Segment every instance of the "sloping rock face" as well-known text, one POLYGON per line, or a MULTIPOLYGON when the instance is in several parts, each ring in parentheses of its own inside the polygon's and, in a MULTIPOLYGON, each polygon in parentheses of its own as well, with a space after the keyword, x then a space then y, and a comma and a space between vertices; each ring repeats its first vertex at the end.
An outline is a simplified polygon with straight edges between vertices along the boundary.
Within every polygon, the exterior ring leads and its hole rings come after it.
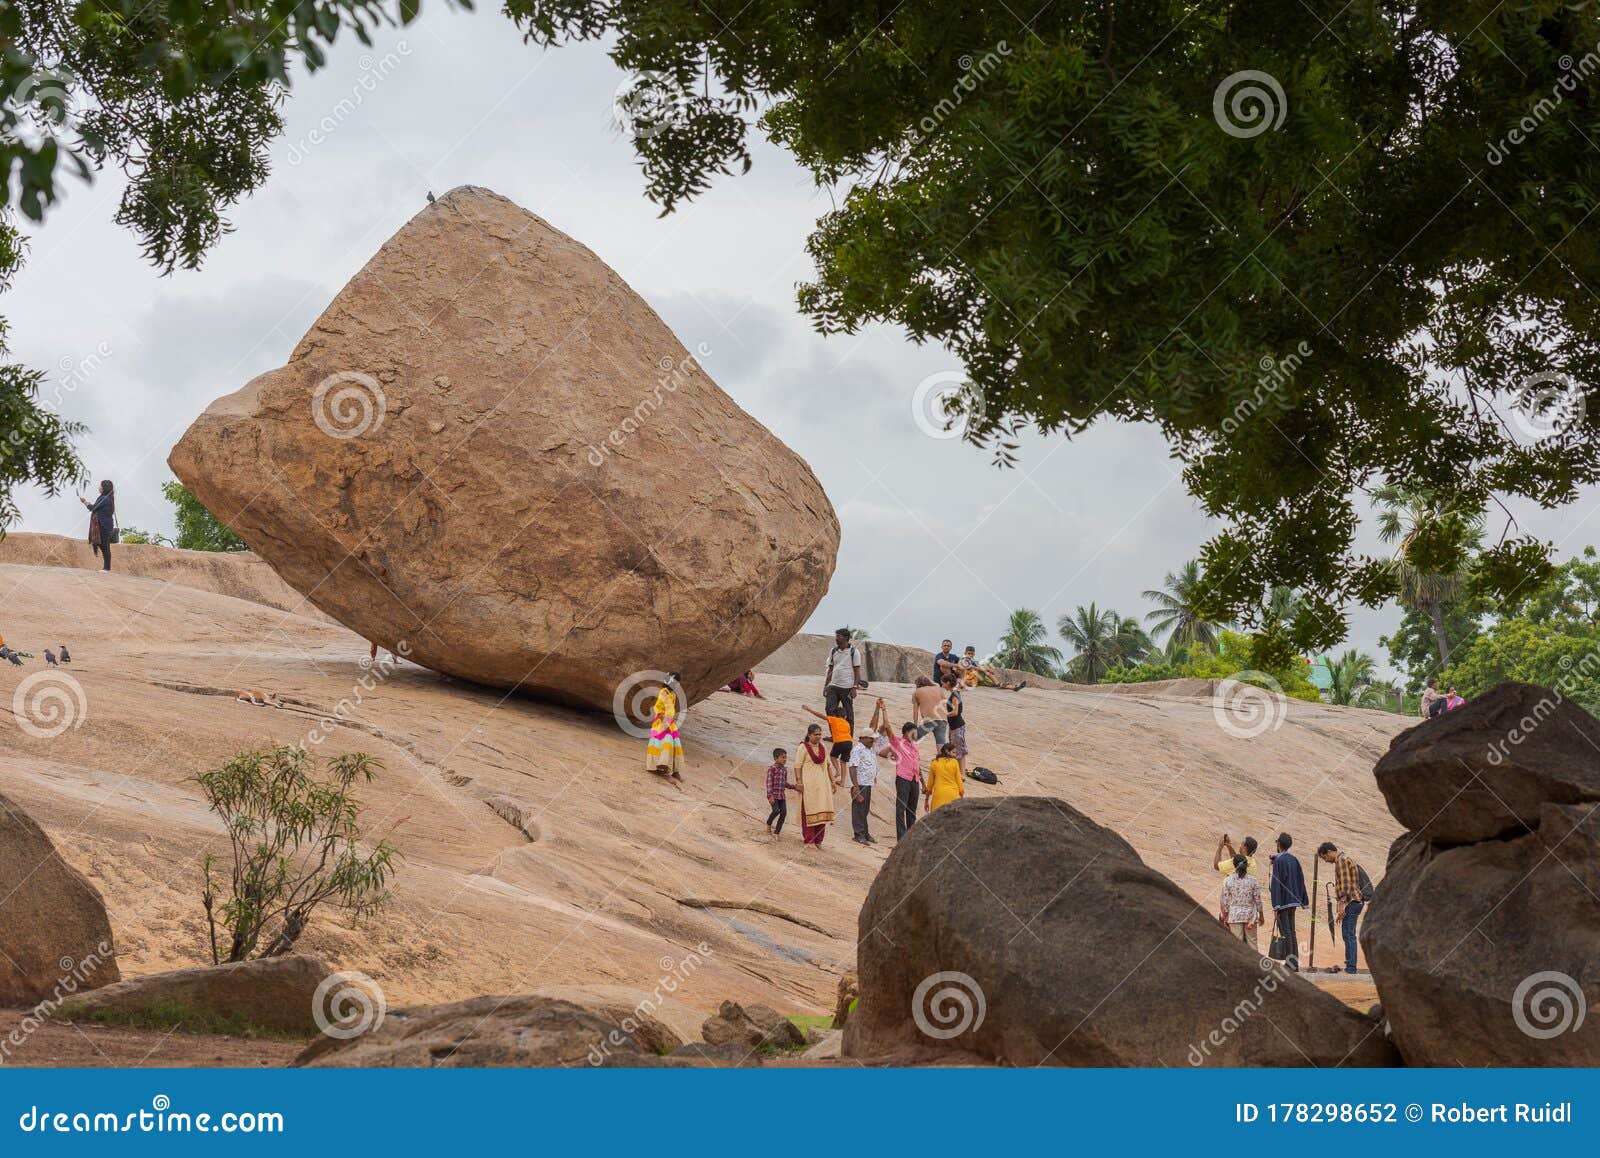
MULTIPOLYGON (((294 588, 351 630, 438 671, 555 700, 612 710, 618 690, 643 672, 678 671, 691 700, 707 694, 790 639, 821 599, 832 573, 840 535, 835 513, 809 467, 721 391, 645 302, 589 250, 507 199, 465 186, 431 204, 391 238, 335 299, 282 367, 214 403, 187 432, 168 460, 176 474, 294 588)), ((635 715, 646 693, 624 700, 635 715)))
POLYGON ((117 981, 120 975, 105 907, 99 892, 62 858, 42 828, 12 800, 0 794, 0 951, 0 1006, 28 1006, 47 1001, 58 1001, 76 992, 117 981))
POLYGON ((305 955, 286 956, 177 970, 126 979, 72 999, 63 1012, 74 1019, 91 1019, 100 1014, 124 1019, 148 1012, 192 1011, 196 1016, 224 1021, 236 1020, 280 1031, 309 1034, 317 1032, 318 987, 333 973, 319 958, 305 955))
POLYGON ((1202 1065, 1365 1066, 1394 1064, 1397 1059, 1376 1025, 1300 978, 1273 968, 1167 878, 1148 867, 1122 838, 1061 801, 1040 797, 958 801, 929 815, 894 849, 870 892, 859 921, 859 1003, 844 1027, 845 1057, 896 1056, 952 1049, 1016 1065, 1202 1065))
POLYGON ((1600 721, 1553 690, 1522 683, 1507 683, 1457 709, 1400 734, 1374 769, 1377 782, 1392 813, 1407 829, 1436 844, 1456 844, 1495 839, 1537 827, 1544 803, 1600 804, 1600 721))
POLYGON ((598 1067, 662 1065, 658 1050, 680 1040, 669 1030, 645 1016, 646 1029, 629 1033, 609 1015, 558 999, 525 995, 500 997, 485 996, 448 1004, 391 1011, 372 1030, 352 1039, 318 1038, 294 1061, 297 1066, 336 1067, 598 1067))
POLYGON ((1396 841, 1363 927, 1362 942, 1396 1046, 1411 1065, 1600 1066, 1600 858, 1600 722, 1551 690, 1513 683, 1399 736, 1377 768, 1378 782, 1396 816, 1413 829, 1396 841))

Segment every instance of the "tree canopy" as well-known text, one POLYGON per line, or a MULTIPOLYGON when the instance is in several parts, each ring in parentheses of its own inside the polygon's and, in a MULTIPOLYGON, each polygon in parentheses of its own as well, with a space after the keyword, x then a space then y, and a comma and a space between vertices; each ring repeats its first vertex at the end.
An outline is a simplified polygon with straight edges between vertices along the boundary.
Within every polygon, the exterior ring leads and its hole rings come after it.
MULTIPOLYGON (((964 434, 1009 462, 1024 426, 1075 435, 1102 417, 1151 422, 1163 429, 1203 509, 1227 523, 1203 552, 1213 619, 1248 618, 1274 583, 1302 592, 1289 638, 1304 648, 1338 639, 1349 600, 1377 604, 1397 590, 1392 567, 1357 550, 1357 494, 1385 481, 1410 483, 1465 509, 1486 509, 1498 493, 1556 506, 1600 476, 1600 446, 1586 402, 1600 364, 1600 249, 1578 228, 1600 204, 1600 12, 1564 3, 1225 0, 1201 7, 1169 0, 1100 0, 1018 8, 969 0, 804 4, 786 0, 710 6, 695 0, 507 0, 506 8, 540 44, 611 37, 613 60, 638 76, 652 114, 634 135, 648 193, 668 211, 750 160, 748 134, 760 130, 843 195, 808 243, 817 271, 799 301, 824 333, 887 320, 960 356, 970 381, 964 434)), ((1484 581, 1509 594, 1546 573, 1548 548, 1509 528, 1487 550, 1484 581)), ((1434 574, 1460 569, 1444 555, 1425 561, 1434 574)))

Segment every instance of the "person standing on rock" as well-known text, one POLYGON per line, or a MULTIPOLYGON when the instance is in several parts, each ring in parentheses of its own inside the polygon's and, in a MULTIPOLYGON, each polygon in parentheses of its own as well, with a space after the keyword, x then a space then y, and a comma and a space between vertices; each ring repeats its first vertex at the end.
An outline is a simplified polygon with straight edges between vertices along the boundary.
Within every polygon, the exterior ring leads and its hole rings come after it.
POLYGON ((963 712, 964 703, 962 694, 957 686, 957 676, 946 676, 942 683, 945 699, 945 713, 949 731, 949 745, 964 777, 965 773, 965 760, 969 752, 966 738, 966 723, 963 712))
POLYGON ((917 742, 917 726, 910 721, 901 726, 901 734, 897 737, 891 735, 888 741, 895 760, 895 776, 896 799, 895 810, 897 839, 903 839, 906 833, 916 822, 918 798, 921 786, 920 753, 917 742))
POLYGON ((1258 847, 1258 842, 1252 837, 1244 837, 1236 851, 1229 834, 1223 833, 1212 859, 1217 872, 1225 877, 1234 873, 1234 862, 1236 855, 1243 854, 1247 860, 1248 874, 1253 877, 1257 875, 1257 867, 1254 855, 1258 847))
POLYGON ((773 762, 767 770, 766 783, 766 795, 771 808, 765 825, 774 841, 779 838, 787 815, 786 793, 798 787, 788 778, 787 762, 789 754, 784 748, 774 748, 772 754, 773 762))
POLYGON ((1298 971, 1298 943, 1296 927, 1297 910, 1307 908, 1310 902, 1301 865, 1297 857, 1289 851, 1292 846, 1292 837, 1286 832, 1280 834, 1276 842, 1277 851, 1271 858, 1270 898, 1275 917, 1277 933, 1285 938, 1287 951, 1284 961, 1285 967, 1291 971, 1298 971))
POLYGON ((925 786, 927 803, 926 808, 929 813, 964 796, 964 783, 960 766, 955 758, 952 744, 942 744, 935 759, 931 761, 925 786))
POLYGON ((888 739, 887 711, 880 698, 868 729, 854 744, 847 766, 852 802, 851 810, 853 838, 857 843, 868 844, 876 843, 869 830, 869 822, 872 793, 877 781, 879 756, 891 755, 888 739))
POLYGON ((678 698, 673 689, 678 685, 679 673, 667 673, 666 681, 659 690, 653 706, 646 762, 647 770, 674 779, 682 779, 684 755, 677 723, 678 698))
POLYGON ((841 717, 854 729, 853 703, 856 692, 863 679, 860 649, 852 642, 849 629, 841 628, 835 631, 835 643, 829 654, 825 675, 824 694, 824 710, 827 715, 841 717))
POLYGON ((943 693, 933 680, 924 676, 917 678, 915 688, 912 694, 912 715, 919 739, 931 733, 935 737, 936 749, 949 742, 949 727, 945 709, 943 693))
POLYGON ((1263 899, 1259 881, 1248 873, 1249 861, 1243 854, 1233 857, 1233 870, 1222 885, 1221 905, 1229 930, 1246 944, 1259 952, 1257 932, 1263 917, 1263 899))
POLYGON ((828 757, 820 726, 813 724, 808 728, 797 754, 798 769, 796 778, 801 796, 801 819, 803 842, 810 851, 819 850, 826 832, 826 826, 834 820, 833 791, 834 783, 828 768, 828 757))
POLYGON ((1352 974, 1357 972, 1357 926, 1366 900, 1362 884, 1363 873, 1357 862, 1339 851, 1334 842, 1324 842, 1318 849, 1318 859, 1335 867, 1334 894, 1337 907, 1335 919, 1339 921, 1346 954, 1345 971, 1352 974))
POLYGON ((115 541, 115 502, 113 482, 104 479, 100 484, 98 496, 92 504, 80 496, 80 502, 88 509, 90 516, 88 539, 93 552, 98 553, 103 561, 102 570, 111 571, 110 545, 115 541))

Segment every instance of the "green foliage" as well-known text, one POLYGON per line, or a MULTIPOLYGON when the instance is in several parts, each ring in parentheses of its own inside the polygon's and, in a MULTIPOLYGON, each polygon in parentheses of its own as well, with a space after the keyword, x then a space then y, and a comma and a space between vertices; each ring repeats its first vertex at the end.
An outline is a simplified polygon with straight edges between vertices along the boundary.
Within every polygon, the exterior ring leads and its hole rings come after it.
MULTIPOLYGON (((1428 678, 1440 671, 1435 624, 1429 614, 1413 608, 1405 609, 1399 625, 1394 634, 1379 638, 1380 645, 1387 648, 1391 663, 1406 674, 1408 692, 1418 695, 1428 678)), ((1444 635, 1451 653, 1457 655, 1477 638, 1480 632, 1479 619, 1488 612, 1483 601, 1468 595, 1442 606, 1441 613, 1444 635)))
MULTIPOLYGON (((191 1007, 173 999, 165 999, 132 1009, 94 1009, 87 1018, 96 1024, 147 1030, 219 1035, 255 1040, 300 1040, 310 1035, 257 1024, 236 1013, 224 1015, 212 1010, 191 1007)), ((70 1000, 63 1005, 62 1015, 70 1019, 83 1018, 85 1007, 70 1000)))
POLYGON ((1162 590, 1144 590, 1143 597, 1156 603, 1156 609, 1145 615, 1155 635, 1166 635, 1166 651, 1169 659, 1181 659, 1186 653, 1216 649, 1221 625, 1209 620, 1206 612, 1212 598, 1198 560, 1189 560, 1175 573, 1167 573, 1162 590))
POLYGON ((1099 683, 1136 683, 1185 678, 1217 679, 1231 677, 1270 688, 1273 682, 1285 696, 1310 701, 1320 701, 1320 693, 1309 681, 1309 665, 1300 657, 1292 656, 1281 662, 1266 661, 1255 638, 1234 631, 1222 630, 1217 637, 1217 651, 1194 646, 1179 661, 1168 658, 1139 664, 1124 664, 1111 667, 1099 683))
POLYGON ((163 495, 175 506, 175 518, 178 534, 174 545, 185 550, 217 552, 232 552, 248 550, 244 541, 220 522, 182 483, 172 480, 162 485, 163 495))
POLYGON ((366 754, 345 754, 328 760, 326 779, 314 777, 306 751, 295 746, 246 751, 196 778, 211 807, 223 821, 230 842, 232 865, 220 911, 211 853, 205 856, 203 904, 207 915, 213 963, 276 956, 292 951, 317 908, 328 903, 359 916, 379 910, 388 900, 387 885, 397 867, 398 851, 384 838, 364 852, 357 822, 360 808, 350 789, 357 780, 370 782, 383 765, 366 754), (219 942, 219 923, 226 936, 226 948, 219 942))
POLYGON ((1454 685, 1463 696, 1477 696, 1504 681, 1524 681, 1551 687, 1593 712, 1600 712, 1600 560, 1593 547, 1586 547, 1582 554, 1554 568, 1545 583, 1489 621, 1471 641, 1457 648, 1452 663, 1440 673, 1440 688, 1454 685))
MULTIPOLYGON (((1353 493, 1395 480, 1481 511, 1496 491, 1555 507, 1600 477, 1600 405, 1532 440, 1516 427, 1547 415, 1531 377, 1564 374, 1584 396, 1600 381, 1600 297, 1600 248, 1583 239, 1600 179, 1600 75, 1590 56, 1600 39, 1596 5, 1465 0, 1435 5, 1227 0, 1201 8, 1171 0, 1013 7, 980 3, 803 5, 777 0, 713 6, 694 0, 506 0, 506 10, 537 44, 602 39, 622 69, 651 75, 654 106, 677 111, 634 137, 648 193, 667 211, 751 160, 746 136, 756 127, 843 194, 807 244, 817 272, 799 302, 823 332, 848 332, 886 320, 961 357, 972 387, 966 436, 1010 462, 1024 425, 1073 436, 1103 417, 1158 424, 1202 508, 1227 525, 1203 550, 1212 620, 1246 617, 1272 584, 1309 592, 1319 613, 1297 616, 1288 636, 1300 650, 1328 646, 1346 633, 1340 609, 1353 599, 1375 606, 1395 592, 1387 562, 1358 552, 1353 493), (1267 106, 1252 123, 1242 71, 1266 73, 1267 106)), ((1515 538, 1492 549, 1484 593, 1504 597, 1538 574, 1547 546, 1515 538)), ((1460 574, 1462 547, 1445 539, 1417 560, 1432 574, 1460 574)))
POLYGON ((1066 666, 1065 675, 1078 683, 1096 683, 1110 666, 1141 662, 1154 649, 1150 638, 1136 620, 1109 609, 1102 611, 1092 601, 1088 608, 1078 607, 1072 616, 1064 615, 1058 620, 1058 631, 1064 640, 1074 648, 1075 654, 1066 666))
POLYGON ((1005 632, 999 640, 991 662, 998 666, 1046 676, 1054 676, 1063 660, 1059 649, 1048 644, 1048 630, 1042 618, 1033 610, 1019 609, 1012 612, 1005 632))
MULTIPOLYGON (((86 181, 109 164, 118 167, 126 181, 115 221, 133 230, 147 259, 164 273, 198 267, 206 251, 231 228, 223 212, 265 182, 269 144, 282 130, 279 108, 296 62, 314 72, 342 28, 366 43, 379 23, 411 23, 421 0, 255 0, 247 4, 198 3, 193 0, 0 0, 0 204, 0 289, 21 265, 21 248, 9 217, 13 212, 38 223, 59 198, 62 170, 86 181)), ((85 477, 69 440, 81 429, 38 400, 42 374, 0 363, 0 532, 17 517, 13 489, 30 481, 52 494, 85 477)), ((4 323, 0 320, 0 360, 4 357, 4 323)), ((447 0, 468 9, 471 0, 447 0)))
POLYGON ((119 527, 120 541, 126 545, 140 545, 173 546, 172 540, 158 533, 147 531, 134 527, 119 527))
POLYGON ((1376 662, 1370 655, 1350 648, 1340 657, 1329 664, 1331 683, 1327 693, 1328 702, 1335 705, 1381 708, 1390 709, 1394 707, 1393 689, 1373 685, 1376 672, 1376 662))
POLYGON ((1378 528, 1382 541, 1397 544, 1390 565, 1400 606, 1429 616, 1440 666, 1449 663, 1452 636, 1446 623, 1446 610, 1463 598, 1482 538, 1483 516, 1481 510, 1459 508, 1423 487, 1388 483, 1372 492, 1379 509, 1378 528))

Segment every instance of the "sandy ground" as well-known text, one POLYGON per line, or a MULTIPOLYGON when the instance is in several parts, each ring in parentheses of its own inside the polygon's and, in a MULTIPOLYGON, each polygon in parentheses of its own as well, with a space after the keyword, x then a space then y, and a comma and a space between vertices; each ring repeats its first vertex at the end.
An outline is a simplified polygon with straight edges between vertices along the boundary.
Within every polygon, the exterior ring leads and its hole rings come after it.
MULTIPOLYGON (((105 895, 125 975, 203 963, 205 937, 199 890, 201 856, 221 849, 220 832, 193 780, 248 744, 300 743, 325 730, 316 752, 370 751, 385 771, 362 792, 366 832, 389 835, 405 856, 389 911, 357 925, 334 913, 318 918, 302 947, 376 979, 391 1006, 581 982, 653 989, 671 976, 679 1001, 707 1012, 729 997, 800 1014, 831 1012, 837 976, 854 961, 857 912, 894 839, 891 787, 873 803, 874 848, 849 841, 846 796, 821 854, 803 852, 796 825, 772 843, 764 831, 763 773, 773 745, 797 746, 820 680, 764 676, 765 701, 719 694, 692 708, 683 729, 689 766, 682 790, 643 772, 643 745, 610 719, 520 700, 403 664, 387 676, 366 669, 366 643, 335 624, 173 581, 183 570, 168 561, 160 579, 8 562, 0 543, 0 631, 13 646, 37 653, 66 641, 75 659, 68 673, 52 670, 71 720, 57 736, 30 734, 9 713, 30 710, 16 689, 48 669, 0 665, 0 781, 105 895), (285 708, 252 707, 233 698, 239 688, 271 691, 285 708), (519 829, 488 804, 497 796, 526 815, 519 829), (344 703, 341 722, 318 725, 344 703)), ((1312 849, 1325 838, 1351 849, 1377 879, 1397 828, 1375 788, 1370 767, 1406 721, 1387 714, 1289 702, 1279 725, 1247 739, 1221 727, 1212 701, 1084 690, 973 691, 967 704, 974 760, 998 772, 999 786, 968 785, 972 794, 1046 794, 1063 798, 1120 833, 1211 910, 1219 883, 1207 865, 1218 834, 1294 835, 1310 876, 1312 849)), ((881 684, 896 721, 909 714, 909 687, 881 684)), ((1318 930, 1318 964, 1333 962, 1326 928, 1318 930)), ((56 1029, 49 1039, 68 1052, 79 1031, 56 1029)), ((192 581, 227 588, 210 570, 192 581)))

